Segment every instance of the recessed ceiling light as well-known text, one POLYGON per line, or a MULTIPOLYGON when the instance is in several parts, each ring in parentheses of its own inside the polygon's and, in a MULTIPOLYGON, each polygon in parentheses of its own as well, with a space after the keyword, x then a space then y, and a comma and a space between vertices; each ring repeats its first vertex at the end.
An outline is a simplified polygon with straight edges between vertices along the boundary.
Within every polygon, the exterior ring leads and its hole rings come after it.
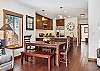
POLYGON ((60 6, 61 9, 64 7, 60 6))
POLYGON ((49 15, 47 13, 44 15, 49 15))
POLYGON ((84 14, 80 14, 81 17, 82 15, 82 17, 86 15, 84 14))
POLYGON ((46 10, 41 10, 44 11, 46 10))

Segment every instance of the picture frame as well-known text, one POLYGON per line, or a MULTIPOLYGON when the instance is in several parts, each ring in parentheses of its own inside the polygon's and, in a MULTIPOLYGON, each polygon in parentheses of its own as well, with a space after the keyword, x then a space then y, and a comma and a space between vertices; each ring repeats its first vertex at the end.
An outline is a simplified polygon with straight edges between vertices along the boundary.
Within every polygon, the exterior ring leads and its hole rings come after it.
POLYGON ((34 30, 34 17, 33 17, 26 15, 26 30, 34 30))
POLYGON ((3 17, 4 15, 3 22, 4 22, 2 28, 1 26, 1 31, 2 29, 4 31, 3 36, 4 34, 4 38, 6 42, 5 44, 6 46, 13 45, 17 44, 18 45, 23 47, 23 15, 15 12, 3 9, 3 14, 4 12, 3 17))
POLYGON ((84 33, 88 33, 88 27, 84 27, 84 33))

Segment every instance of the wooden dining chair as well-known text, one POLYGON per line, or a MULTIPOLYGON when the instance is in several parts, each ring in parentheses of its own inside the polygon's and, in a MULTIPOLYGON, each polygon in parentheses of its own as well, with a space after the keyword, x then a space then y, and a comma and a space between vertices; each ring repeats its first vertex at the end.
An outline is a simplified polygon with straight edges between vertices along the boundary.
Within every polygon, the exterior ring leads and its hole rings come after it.
POLYGON ((61 48, 60 53, 60 62, 65 63, 66 64, 66 68, 67 66, 68 61, 69 61, 67 57, 68 57, 68 51, 70 51, 70 48, 71 50, 73 43, 72 45, 73 42, 71 37, 69 36, 68 35, 66 41, 65 39, 66 45, 61 48))
POLYGON ((35 47, 33 47, 30 45, 26 46, 28 45, 25 44, 30 43, 31 35, 25 35, 24 38, 24 45, 26 48, 25 47, 26 51, 28 51, 32 50, 30 51, 35 50, 35 47))
MULTIPOLYGON (((31 42, 30 39, 31 39, 31 35, 25 35, 24 38, 24 43, 25 51, 21 53, 32 52, 36 51, 35 50, 35 47, 33 45, 33 47, 30 45, 26 45, 26 44, 31 42)), ((27 62, 29 59, 30 57, 32 62, 33 58, 32 56, 27 56, 26 54, 25 59, 27 62)))
POLYGON ((65 46, 63 45, 60 46, 60 62, 62 63, 66 63, 66 67, 67 65, 67 54, 69 42, 68 37, 66 38, 56 38, 55 37, 51 38, 51 41, 54 42, 65 42, 65 46))

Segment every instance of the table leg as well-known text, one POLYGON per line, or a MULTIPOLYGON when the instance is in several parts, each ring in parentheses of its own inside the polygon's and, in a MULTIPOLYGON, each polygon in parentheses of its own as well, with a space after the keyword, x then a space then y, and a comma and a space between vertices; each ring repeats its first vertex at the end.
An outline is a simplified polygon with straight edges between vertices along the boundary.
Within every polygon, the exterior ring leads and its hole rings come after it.
POLYGON ((14 68, 14 50, 12 50, 12 68, 14 68))
POLYGON ((60 67, 59 66, 60 62, 60 56, 59 47, 57 47, 56 50, 56 66, 60 67))

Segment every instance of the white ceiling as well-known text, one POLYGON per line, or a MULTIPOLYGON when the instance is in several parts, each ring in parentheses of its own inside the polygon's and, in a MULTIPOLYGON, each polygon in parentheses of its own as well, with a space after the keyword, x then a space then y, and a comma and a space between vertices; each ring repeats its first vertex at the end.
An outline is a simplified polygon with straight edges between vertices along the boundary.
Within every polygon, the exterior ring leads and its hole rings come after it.
POLYGON ((45 15, 45 13, 49 14, 47 16, 51 18, 57 18, 57 15, 60 14, 61 14, 65 17, 72 16, 70 17, 75 16, 80 16, 80 13, 84 13, 87 14, 88 2, 87 0, 17 0, 18 2, 24 5, 26 5, 35 9, 37 13, 42 14, 40 15, 45 15), (59 6, 63 6, 63 7, 61 10, 59 6), (42 11, 44 8, 45 11, 44 12, 42 11))

